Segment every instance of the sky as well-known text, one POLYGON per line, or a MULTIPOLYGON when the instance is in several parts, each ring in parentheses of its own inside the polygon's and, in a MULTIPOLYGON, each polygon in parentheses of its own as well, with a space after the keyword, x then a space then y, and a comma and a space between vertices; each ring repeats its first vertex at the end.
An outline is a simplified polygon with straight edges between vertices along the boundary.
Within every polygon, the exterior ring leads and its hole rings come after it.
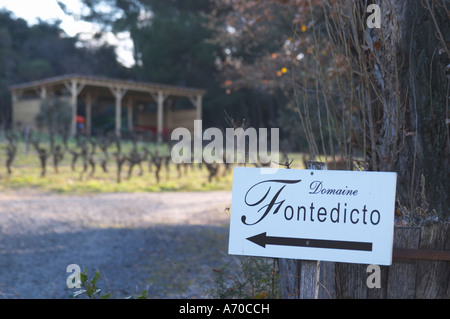
MULTIPOLYGON (((27 21, 29 25, 38 23, 39 19, 50 22, 58 20, 62 21, 60 25, 63 30, 71 37, 81 32, 81 38, 85 40, 91 39, 91 37, 99 28, 94 24, 83 21, 77 21, 74 17, 66 15, 59 6, 56 0, 0 0, 0 9, 4 8, 12 12, 15 17, 22 18, 27 21)), ((118 56, 117 60, 129 68, 134 62, 132 51, 133 45, 128 33, 126 32, 116 35, 108 32, 103 40, 117 46, 116 52, 118 56)), ((71 12, 81 12, 82 6, 79 0, 61 0, 71 12)))

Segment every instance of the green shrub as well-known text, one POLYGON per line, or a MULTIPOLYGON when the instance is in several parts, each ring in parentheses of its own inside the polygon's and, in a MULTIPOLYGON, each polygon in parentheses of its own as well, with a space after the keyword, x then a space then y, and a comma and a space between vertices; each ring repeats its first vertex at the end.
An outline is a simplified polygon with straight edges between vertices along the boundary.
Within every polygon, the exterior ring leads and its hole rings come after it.
POLYGON ((231 262, 227 263, 219 269, 213 269, 214 273, 214 284, 207 292, 210 297, 217 299, 271 299, 280 298, 279 274, 276 267, 276 260, 267 258, 244 257, 240 259, 240 270, 235 274, 231 269, 231 262))

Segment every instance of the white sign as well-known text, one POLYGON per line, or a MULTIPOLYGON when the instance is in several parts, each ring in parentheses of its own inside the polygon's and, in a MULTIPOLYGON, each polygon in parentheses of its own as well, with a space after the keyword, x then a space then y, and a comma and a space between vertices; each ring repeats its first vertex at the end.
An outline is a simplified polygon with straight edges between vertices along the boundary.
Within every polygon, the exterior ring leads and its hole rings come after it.
POLYGON ((274 169, 270 175, 267 168, 234 168, 229 243, 229 254, 239 255, 299 259, 384 265, 390 265, 392 261, 392 252, 394 225, 394 206, 397 174, 385 172, 367 172, 320 170, 274 169))

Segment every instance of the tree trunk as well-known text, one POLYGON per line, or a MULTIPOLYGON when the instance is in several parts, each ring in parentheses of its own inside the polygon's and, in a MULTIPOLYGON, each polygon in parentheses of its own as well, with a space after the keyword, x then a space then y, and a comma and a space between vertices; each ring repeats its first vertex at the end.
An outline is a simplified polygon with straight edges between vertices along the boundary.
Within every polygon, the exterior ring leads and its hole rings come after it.
POLYGON ((374 70, 377 91, 381 94, 375 107, 374 115, 379 114, 377 120, 378 130, 377 151, 380 170, 392 170, 398 172, 397 197, 400 205, 413 209, 419 206, 423 209, 436 209, 441 218, 450 216, 448 205, 450 201, 449 181, 450 167, 450 145, 448 120, 450 116, 448 107, 449 79, 446 73, 446 66, 450 63, 449 48, 450 27, 448 7, 443 6, 444 1, 376 0, 381 9, 381 29, 370 30, 369 40, 373 43, 381 44, 381 48, 375 51, 375 66, 382 66, 374 70), (420 183, 423 174, 426 184, 426 199, 420 191, 420 183))

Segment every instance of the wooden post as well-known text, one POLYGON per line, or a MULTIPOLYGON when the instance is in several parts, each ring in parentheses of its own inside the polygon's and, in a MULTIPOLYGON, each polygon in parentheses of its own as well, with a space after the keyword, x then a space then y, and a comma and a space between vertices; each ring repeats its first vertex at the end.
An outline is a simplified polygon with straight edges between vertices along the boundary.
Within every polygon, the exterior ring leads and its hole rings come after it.
POLYGON ((41 87, 40 90, 40 98, 43 99, 47 98, 47 90, 45 86, 43 87, 41 87))
MULTIPOLYGON (((367 264, 341 263, 287 259, 278 259, 278 263, 280 275, 281 298, 286 299, 401 299, 446 299, 450 298, 450 222, 440 222, 434 224, 411 227, 394 227, 394 238, 393 261, 392 266, 380 266, 380 287, 369 288, 367 281, 370 275, 367 264)), ((326 169, 324 163, 308 162, 308 169, 326 169)))
POLYGON ((362 264, 336 263, 336 271, 335 275, 336 285, 336 298, 343 299, 450 299, 450 223, 439 223, 419 226, 395 227, 394 232, 394 239, 393 262, 391 266, 380 266, 381 288, 368 288, 367 284, 367 265, 362 264))
POLYGON ((121 134, 121 91, 120 89, 116 89, 115 92, 115 130, 116 136, 120 136, 121 134))
MULTIPOLYGON (((11 91, 12 106, 11 113, 12 111, 11 118, 11 122, 14 130, 18 129, 17 128, 17 121, 16 116, 17 106, 21 93, 20 91, 11 91)), ((4 129, 5 128, 1 126, 6 124, 0 122, 0 141, 2 140, 2 136, 1 134, 4 129)))
MULTIPOLYGON (((299 295, 300 299, 319 299, 319 292, 321 276, 321 261, 310 261, 302 260, 301 263, 300 280, 300 284, 299 295)), ((326 170, 327 168, 326 163, 321 162, 309 161, 307 164, 307 168, 313 170, 326 170)), ((326 265, 327 272, 334 272, 334 263, 327 263, 323 262, 324 267, 326 265)), ((322 278, 327 274, 322 270, 322 278)))
POLYGON ((71 130, 70 132, 72 137, 76 135, 76 131, 77 125, 76 126, 77 106, 77 97, 85 86, 83 83, 78 83, 76 79, 74 79, 69 82, 64 82, 64 84, 67 89, 70 93, 71 97, 72 119, 71 130))
POLYGON ((280 277, 281 299, 299 299, 300 291, 301 261, 293 259, 278 259, 278 265, 280 277))
POLYGON ((91 132, 92 116, 92 98, 90 93, 87 93, 86 98, 86 132, 88 136, 91 136, 91 132))
MULTIPOLYGON (((387 284, 391 288, 387 290, 387 299, 393 299, 401 298, 404 299, 409 299, 413 298, 414 294, 416 267, 415 263, 393 263, 389 268, 389 278, 387 284)), ((403 227, 394 232, 394 247, 401 248, 416 249, 419 247, 420 235, 420 227, 403 227)))
POLYGON ((76 137, 77 127, 76 119, 77 113, 77 94, 78 96, 77 89, 77 80, 72 80, 70 86, 71 99, 72 117, 71 135, 76 137))
POLYGON ((132 132, 133 128, 133 102, 132 98, 128 98, 127 105, 127 114, 128 128, 129 132, 132 132))
POLYGON ((115 98, 115 132, 117 136, 120 136, 121 126, 121 103, 122 99, 128 90, 126 88, 112 87, 110 89, 115 98))
POLYGON ((172 109, 173 101, 172 99, 168 99, 166 103, 166 125, 170 132, 173 128, 172 115, 172 109))
MULTIPOLYGON (((284 259, 279 259, 278 262, 280 273, 281 297, 284 299, 307 299, 330 298, 334 298, 334 274, 335 268, 334 263, 327 262, 315 261, 284 259)), ((307 169, 318 170, 327 170, 326 163, 309 161, 307 165, 307 169)))
POLYGON ((419 250, 436 250, 442 252, 446 252, 446 258, 442 258, 442 260, 431 260, 423 259, 417 261, 417 272, 415 292, 414 298, 423 299, 450 299, 450 262, 449 258, 450 250, 450 223, 441 223, 430 225, 421 229, 419 250))
POLYGON ((163 108, 165 97, 162 91, 160 91, 158 92, 157 101, 157 139, 158 143, 161 143, 162 142, 163 120, 163 108))

